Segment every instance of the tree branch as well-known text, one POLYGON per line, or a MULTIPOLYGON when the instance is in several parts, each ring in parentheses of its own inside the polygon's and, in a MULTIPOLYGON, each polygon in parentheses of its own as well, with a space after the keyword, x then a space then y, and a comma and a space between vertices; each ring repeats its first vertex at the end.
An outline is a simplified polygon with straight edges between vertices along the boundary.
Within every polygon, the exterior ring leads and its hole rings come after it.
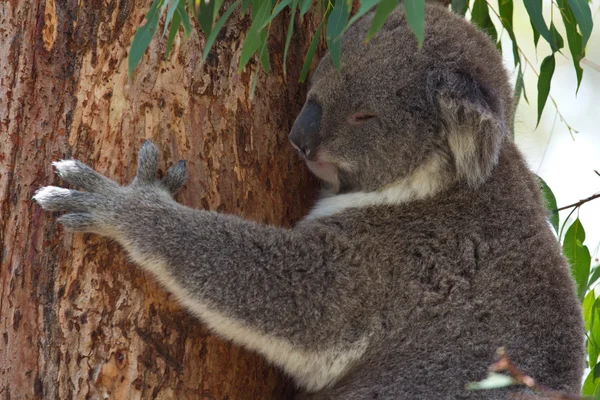
POLYGON ((565 206, 559 208, 558 207, 556 211, 560 211, 568 209, 575 207, 579 207, 584 204, 595 199, 600 198, 600 193, 597 193, 585 199, 583 199, 575 203, 565 206))
POLYGON ((500 356, 500 360, 490 366, 489 370, 493 372, 504 372, 514 379, 515 383, 527 386, 539 395, 512 394, 510 398, 523 400, 528 399, 534 399, 539 400, 543 399, 560 400, 584 400, 585 398, 578 395, 574 395, 553 390, 540 385, 532 378, 516 367, 509 358, 504 348, 499 348, 496 353, 500 356))

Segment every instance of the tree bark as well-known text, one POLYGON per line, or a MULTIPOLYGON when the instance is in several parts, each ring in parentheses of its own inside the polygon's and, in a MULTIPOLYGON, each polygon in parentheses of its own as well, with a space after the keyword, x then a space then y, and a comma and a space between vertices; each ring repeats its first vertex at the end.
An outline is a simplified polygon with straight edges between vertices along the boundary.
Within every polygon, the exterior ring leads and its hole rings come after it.
POLYGON ((0 194, 0 399, 78 399, 97 398, 132 399, 284 399, 293 394, 290 382, 258 356, 212 336, 200 322, 189 315, 150 276, 128 262, 119 246, 95 235, 70 234, 30 200, 35 190, 42 185, 61 185, 49 162, 65 158, 77 158, 124 184, 132 180, 136 171, 136 153, 144 137, 150 139, 162 149, 162 169, 180 159, 187 159, 189 180, 177 199, 186 205, 240 215, 258 221, 287 226, 305 213, 314 195, 314 183, 288 144, 287 133, 304 99, 304 88, 297 83, 304 56, 316 24, 308 18, 299 25, 290 49, 287 79, 283 75, 282 57, 287 21, 279 17, 272 26, 269 47, 272 71, 268 76, 260 72, 254 101, 248 99, 257 64, 254 60, 241 74, 236 73, 244 36, 250 18, 233 15, 219 37, 206 64, 200 64, 205 38, 196 31, 185 41, 179 34, 168 60, 164 60, 166 38, 159 34, 130 80, 127 76, 127 56, 132 37, 149 7, 149 1, 107 0, 103 1, 5 0, 0 5, 0 194))

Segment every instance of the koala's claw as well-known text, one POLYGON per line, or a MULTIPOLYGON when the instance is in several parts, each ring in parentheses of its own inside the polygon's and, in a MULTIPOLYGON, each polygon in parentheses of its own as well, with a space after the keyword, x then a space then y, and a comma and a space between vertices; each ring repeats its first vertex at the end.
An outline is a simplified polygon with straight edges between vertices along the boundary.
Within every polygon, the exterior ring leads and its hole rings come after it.
POLYGON ((67 229, 72 231, 85 232, 92 232, 98 228, 99 223, 93 215, 89 213, 71 213, 60 216, 57 221, 61 224, 67 229))
POLYGON ((185 184, 186 180, 186 164, 185 160, 181 160, 170 167, 161 181, 162 183, 173 196, 185 184))
POLYGON ((134 181, 134 184, 153 184, 156 180, 156 175, 158 167, 158 162, 159 152, 155 145, 148 140, 145 140, 142 145, 138 153, 138 164, 137 175, 134 181))
POLYGON ((147 139, 141 146, 138 156, 138 169, 136 177, 131 185, 124 187, 98 173, 91 168, 77 160, 64 160, 53 163, 59 176, 67 182, 83 189, 85 192, 52 186, 43 187, 38 190, 32 198, 46 210, 66 212, 57 220, 68 229, 76 231, 101 232, 111 232, 120 223, 114 216, 114 210, 127 208, 127 205, 138 204, 142 198, 145 203, 149 199, 160 201, 165 198, 164 193, 169 192, 172 196, 183 186, 186 180, 186 170, 185 161, 181 160, 172 166, 161 180, 157 180, 158 159, 159 153, 157 148, 147 139), (152 196, 153 192, 159 196, 152 196))
POLYGON ((52 186, 47 186, 38 190, 32 198, 45 209, 49 211, 76 212, 82 212, 89 211, 97 207, 99 203, 99 199, 94 194, 52 186))
POLYGON ((58 175, 67 182, 84 190, 91 192, 103 192, 115 190, 120 186, 117 183, 102 175, 83 163, 77 160, 61 160, 61 161, 51 163, 56 169, 58 175))

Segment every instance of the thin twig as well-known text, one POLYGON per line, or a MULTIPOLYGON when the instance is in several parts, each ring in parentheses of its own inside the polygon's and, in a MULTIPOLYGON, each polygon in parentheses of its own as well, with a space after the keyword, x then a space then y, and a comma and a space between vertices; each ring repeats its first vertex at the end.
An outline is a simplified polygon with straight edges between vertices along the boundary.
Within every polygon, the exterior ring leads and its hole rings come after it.
POLYGON ((489 370, 493 372, 504 372, 511 376, 516 383, 526 386, 540 395, 536 396, 529 396, 523 395, 519 397, 514 397, 512 398, 529 399, 540 399, 563 400, 583 400, 583 397, 553 390, 538 384, 535 379, 527 375, 513 364, 503 348, 499 348, 496 353, 500 356, 500 360, 490 366, 489 370))
POLYGON ((575 207, 579 207, 586 203, 595 199, 600 198, 600 193, 598 193, 586 198, 578 201, 578 202, 565 206, 559 208, 558 207, 556 211, 560 211, 568 209, 575 207))
MULTIPOLYGON (((549 94, 548 97, 552 103, 557 113, 561 120, 566 126, 570 133, 572 138, 574 139, 573 132, 578 133, 578 131, 573 128, 568 122, 562 114, 559 109, 557 103, 551 94, 549 94)), ((533 65, 529 60, 517 42, 514 43, 517 48, 520 55, 524 58, 526 62, 531 68, 534 74, 539 78, 539 73, 535 69, 533 65)), ((501 23, 504 28, 504 24, 502 24, 502 18, 496 10, 488 2, 489 8, 497 17, 501 22, 501 23)), ((522 63, 519 59, 519 68, 521 67, 522 63)))

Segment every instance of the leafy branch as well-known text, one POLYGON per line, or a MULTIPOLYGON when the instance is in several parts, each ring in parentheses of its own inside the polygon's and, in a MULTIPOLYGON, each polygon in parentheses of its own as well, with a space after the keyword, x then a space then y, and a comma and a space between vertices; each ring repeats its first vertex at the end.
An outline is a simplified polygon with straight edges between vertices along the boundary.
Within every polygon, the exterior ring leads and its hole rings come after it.
MULTIPOLYGON (((333 62, 339 70, 341 57, 340 39, 344 31, 369 11, 375 11, 365 40, 369 40, 384 24, 391 12, 399 6, 404 8, 406 19, 420 46, 425 36, 424 16, 425 0, 405 0, 400 4, 399 0, 358 0, 358 11, 351 17, 352 0, 260 0, 235 0, 218 19, 224 0, 153 0, 146 15, 145 23, 139 28, 134 36, 129 55, 128 70, 130 77, 142 58, 158 28, 159 21, 164 19, 163 36, 168 32, 166 51, 167 58, 181 26, 187 38, 193 30, 190 15, 197 21, 197 30, 206 37, 202 58, 204 62, 218 38, 218 34, 232 13, 238 8, 243 15, 250 9, 251 24, 245 35, 239 67, 240 73, 253 57, 257 56, 265 72, 269 72, 269 58, 267 42, 272 21, 286 10, 289 17, 283 60, 285 74, 289 46, 294 33, 295 18, 303 19, 306 14, 318 14, 321 21, 317 27, 305 58, 300 80, 305 81, 320 38, 323 34, 333 62)), ((526 97, 523 86, 521 56, 530 65, 520 48, 513 27, 513 0, 498 0, 498 12, 485 0, 451 0, 451 9, 464 16, 470 10, 471 21, 485 31, 501 50, 498 34, 490 16, 490 8, 497 15, 512 42, 515 66, 519 66, 519 76, 515 93, 526 97)), ((535 46, 542 37, 550 46, 552 52, 543 59, 538 77, 538 125, 548 97, 556 108, 556 101, 549 95, 551 82, 555 68, 555 53, 564 48, 564 41, 551 17, 549 26, 543 17, 543 2, 524 0, 524 4, 529 16, 533 30, 533 39, 535 46)), ((585 48, 594 27, 590 8, 586 0, 553 0, 551 12, 558 8, 566 33, 568 46, 572 56, 577 80, 577 91, 581 82, 583 71, 580 65, 585 56, 585 48)), ((561 120, 567 122, 559 112, 561 120)), ((439 2, 447 5, 448 0, 439 2)), ((575 131, 567 124, 570 132, 575 131)))

